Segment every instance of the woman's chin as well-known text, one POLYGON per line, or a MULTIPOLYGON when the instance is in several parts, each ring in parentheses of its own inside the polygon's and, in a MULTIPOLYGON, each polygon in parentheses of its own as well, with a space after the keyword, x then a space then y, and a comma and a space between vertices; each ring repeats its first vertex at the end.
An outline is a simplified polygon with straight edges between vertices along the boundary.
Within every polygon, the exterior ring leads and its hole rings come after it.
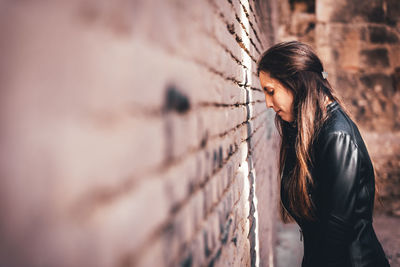
POLYGON ((295 122, 294 121, 294 119, 293 118, 289 118, 283 114, 281 113, 277 113, 278 116, 283 120, 289 123, 295 122))
POLYGON ((282 111, 278 111, 276 114, 283 120, 288 122, 287 118, 286 117, 283 113, 282 111))

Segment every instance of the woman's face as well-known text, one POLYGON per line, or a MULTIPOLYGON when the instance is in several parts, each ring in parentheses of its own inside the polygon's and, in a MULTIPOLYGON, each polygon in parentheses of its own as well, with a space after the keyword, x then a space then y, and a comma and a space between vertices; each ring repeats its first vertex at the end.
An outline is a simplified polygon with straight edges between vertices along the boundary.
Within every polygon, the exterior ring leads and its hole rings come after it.
POLYGON ((276 79, 270 77, 269 73, 261 71, 259 75, 261 85, 263 89, 265 96, 266 106, 273 109, 282 119, 288 122, 294 122, 293 101, 294 97, 292 92, 276 79))

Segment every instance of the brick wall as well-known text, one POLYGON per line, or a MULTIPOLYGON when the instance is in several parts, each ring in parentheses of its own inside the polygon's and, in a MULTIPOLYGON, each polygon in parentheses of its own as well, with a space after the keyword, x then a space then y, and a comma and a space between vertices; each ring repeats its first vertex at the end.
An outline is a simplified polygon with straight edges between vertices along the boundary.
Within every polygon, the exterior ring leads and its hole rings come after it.
POLYGON ((190 1, 138 0, 134 1, 76 0, 72 1, 1 1, 0 6, 0 77, 1 91, 0 172, 0 265, 9 266, 238 266, 272 266, 277 192, 276 177, 276 162, 277 141, 272 112, 267 111, 256 74, 256 61, 261 52, 272 43, 274 34, 270 15, 274 8, 273 1, 220 0, 190 1))

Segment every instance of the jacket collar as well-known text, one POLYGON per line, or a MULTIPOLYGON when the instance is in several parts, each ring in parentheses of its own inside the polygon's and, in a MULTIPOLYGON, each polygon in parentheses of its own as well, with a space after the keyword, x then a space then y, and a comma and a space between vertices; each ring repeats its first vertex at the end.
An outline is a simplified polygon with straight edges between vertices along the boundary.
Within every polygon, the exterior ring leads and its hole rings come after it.
POLYGON ((339 108, 339 105, 337 101, 333 101, 333 102, 327 105, 327 112, 331 112, 339 108))

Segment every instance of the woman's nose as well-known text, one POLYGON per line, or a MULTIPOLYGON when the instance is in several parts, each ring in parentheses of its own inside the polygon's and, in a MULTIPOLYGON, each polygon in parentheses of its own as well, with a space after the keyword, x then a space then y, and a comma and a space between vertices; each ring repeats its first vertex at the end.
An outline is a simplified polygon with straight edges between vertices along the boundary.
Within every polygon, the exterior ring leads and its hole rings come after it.
POLYGON ((272 100, 266 93, 265 98, 265 100, 267 108, 273 108, 273 105, 272 100))

